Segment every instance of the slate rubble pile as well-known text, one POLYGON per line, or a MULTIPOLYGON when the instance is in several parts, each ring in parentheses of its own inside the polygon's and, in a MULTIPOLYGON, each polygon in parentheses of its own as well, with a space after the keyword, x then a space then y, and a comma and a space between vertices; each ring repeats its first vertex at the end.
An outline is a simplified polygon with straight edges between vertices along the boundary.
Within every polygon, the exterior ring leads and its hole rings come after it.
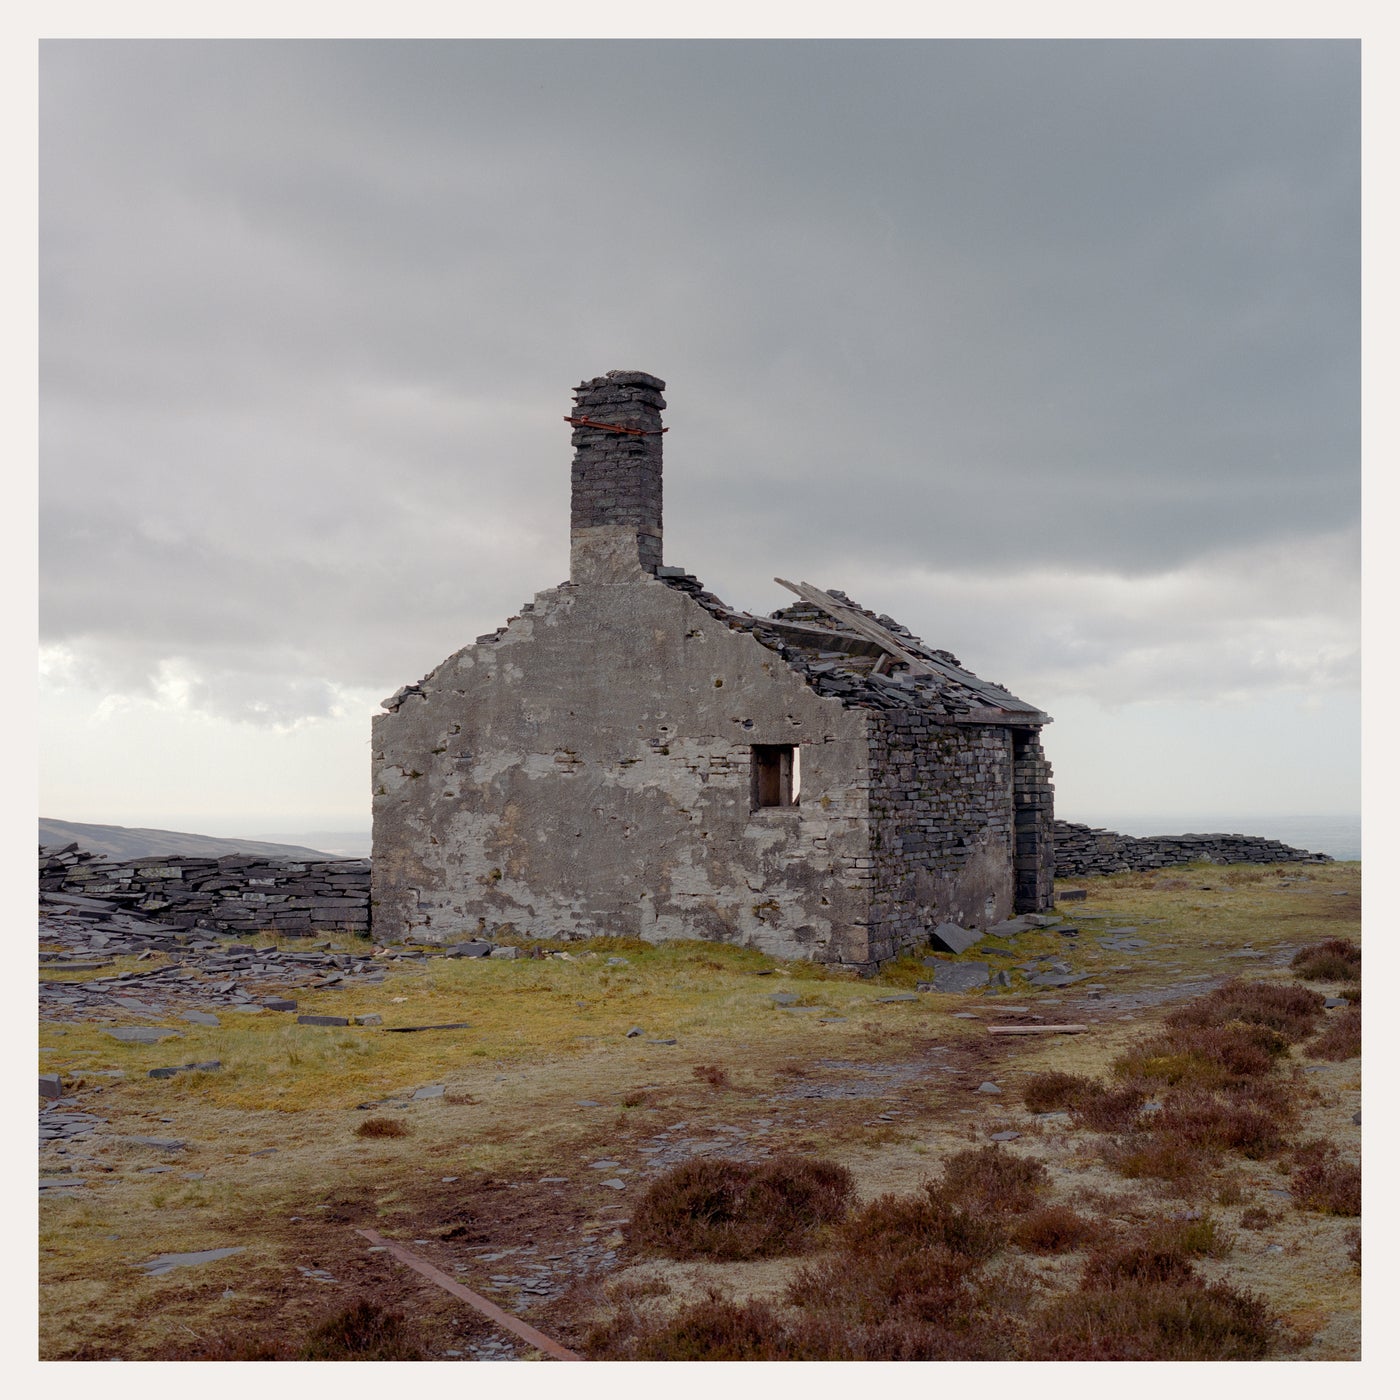
POLYGON ((39 848, 39 892, 107 900, 115 909, 176 928, 248 932, 271 931, 283 934, 369 933, 369 860, 290 861, 242 855, 214 858, 162 857, 120 862, 82 851, 74 843, 61 848, 39 848))
POLYGON ((1054 870, 1059 877, 1095 875, 1158 869, 1192 862, 1268 864, 1281 863, 1331 863, 1332 857, 1319 853, 1307 852, 1267 838, 1230 833, 1189 833, 1177 836, 1134 837, 1057 819, 1054 823, 1054 870))

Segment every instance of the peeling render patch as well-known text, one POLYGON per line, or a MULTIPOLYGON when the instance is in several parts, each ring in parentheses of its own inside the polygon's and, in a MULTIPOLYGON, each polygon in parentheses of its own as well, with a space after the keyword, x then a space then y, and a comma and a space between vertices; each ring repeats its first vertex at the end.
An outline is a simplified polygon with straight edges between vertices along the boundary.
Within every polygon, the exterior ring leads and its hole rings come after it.
POLYGON ((841 595, 792 584, 804 601, 766 619, 735 612, 661 557, 661 380, 617 371, 579 386, 575 411, 571 580, 539 595, 514 618, 394 695, 374 722, 374 918, 377 937, 454 940, 473 933, 712 939, 867 969, 920 942, 939 920, 984 924, 1050 903, 1052 794, 1037 735, 1048 717, 841 595))

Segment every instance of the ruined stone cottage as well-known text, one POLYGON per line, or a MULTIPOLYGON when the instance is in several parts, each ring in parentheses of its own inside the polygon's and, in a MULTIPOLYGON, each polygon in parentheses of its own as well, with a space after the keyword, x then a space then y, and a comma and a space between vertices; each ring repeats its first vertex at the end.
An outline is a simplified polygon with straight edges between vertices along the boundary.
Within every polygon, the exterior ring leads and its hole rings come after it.
POLYGON ((867 970, 924 941, 940 920, 978 927, 1049 906, 1053 890, 1052 791, 1039 733, 1049 717, 837 591, 789 583, 798 600, 766 618, 728 607, 682 569, 662 565, 662 381, 642 372, 612 371, 574 391, 570 578, 394 696, 373 722, 373 925, 376 938, 445 941, 509 930, 537 937, 604 934, 720 940, 867 970))

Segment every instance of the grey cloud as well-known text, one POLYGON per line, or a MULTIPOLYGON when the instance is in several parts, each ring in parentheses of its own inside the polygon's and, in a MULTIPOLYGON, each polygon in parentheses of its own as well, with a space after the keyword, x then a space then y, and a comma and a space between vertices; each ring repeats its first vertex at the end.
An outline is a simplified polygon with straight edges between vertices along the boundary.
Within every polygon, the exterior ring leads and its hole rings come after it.
MULTIPOLYGON (((42 625, 45 638, 101 656, 114 686, 179 657, 211 679, 192 705, 253 675, 282 713, 328 705, 335 685, 395 688, 565 573, 569 386, 614 366, 647 368, 668 379, 667 554, 749 605, 787 569, 859 589, 882 569, 949 569, 981 581, 1012 616, 1037 569, 1148 579, 1274 540, 1348 531, 1359 508, 1359 49, 1352 43, 307 43, 47 42, 41 60, 42 625)), ((1090 647, 1123 641, 1087 594, 1076 600, 1090 647)))

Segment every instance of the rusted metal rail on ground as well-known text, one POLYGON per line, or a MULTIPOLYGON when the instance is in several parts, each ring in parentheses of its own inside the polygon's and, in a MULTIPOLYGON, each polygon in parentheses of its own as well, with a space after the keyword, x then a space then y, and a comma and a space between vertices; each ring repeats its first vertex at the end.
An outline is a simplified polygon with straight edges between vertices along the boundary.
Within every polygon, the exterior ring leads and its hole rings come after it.
POLYGON ((1091 1028, 1086 1024, 1061 1024, 1059 1025, 1000 1025, 987 1027, 989 1034, 996 1035, 1073 1034, 1086 1032, 1091 1028))
POLYGON ((545 1335, 521 1320, 507 1313, 489 1300, 462 1285, 425 1259, 393 1241, 384 1238, 375 1231, 361 1228, 356 1232, 376 1246, 384 1249, 405 1264, 553 1359, 564 1361, 582 1361, 586 1359, 545 1335))

